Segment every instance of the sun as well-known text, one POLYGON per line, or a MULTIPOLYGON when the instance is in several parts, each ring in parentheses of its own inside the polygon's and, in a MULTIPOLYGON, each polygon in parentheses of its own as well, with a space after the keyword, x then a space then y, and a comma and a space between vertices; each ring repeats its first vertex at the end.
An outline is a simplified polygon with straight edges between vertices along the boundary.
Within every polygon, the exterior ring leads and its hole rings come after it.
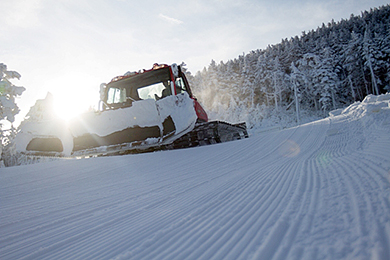
POLYGON ((86 112, 92 108, 91 101, 90 101, 83 99, 66 95, 62 94, 64 95, 55 95, 54 98, 54 112, 57 117, 62 120, 66 122, 68 122, 81 114, 86 112))
POLYGON ((100 89, 98 84, 91 82, 91 79, 85 78, 75 75, 73 78, 72 83, 67 82, 64 80, 62 81, 57 79, 56 82, 52 83, 55 87, 48 88, 53 97, 53 104, 52 102, 54 116, 58 119, 68 122, 77 117, 81 114, 91 111, 96 110, 98 106, 100 96, 99 91, 100 89))
POLYGON ((57 102, 59 101, 55 102, 54 107, 55 113, 57 117, 65 121, 68 121, 77 116, 81 113, 79 109, 78 110, 76 106, 69 106, 69 103, 63 102, 57 102))

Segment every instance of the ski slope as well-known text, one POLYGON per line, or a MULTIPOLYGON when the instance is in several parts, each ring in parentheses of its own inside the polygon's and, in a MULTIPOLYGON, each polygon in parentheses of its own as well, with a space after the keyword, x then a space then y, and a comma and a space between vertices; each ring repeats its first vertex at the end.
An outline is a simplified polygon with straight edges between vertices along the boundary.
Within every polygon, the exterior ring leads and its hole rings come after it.
POLYGON ((370 96, 344 110, 334 111, 332 117, 290 129, 254 135, 248 139, 203 147, 125 156, 59 161, 0 169, 0 259, 311 259, 390 259, 390 95, 370 96))

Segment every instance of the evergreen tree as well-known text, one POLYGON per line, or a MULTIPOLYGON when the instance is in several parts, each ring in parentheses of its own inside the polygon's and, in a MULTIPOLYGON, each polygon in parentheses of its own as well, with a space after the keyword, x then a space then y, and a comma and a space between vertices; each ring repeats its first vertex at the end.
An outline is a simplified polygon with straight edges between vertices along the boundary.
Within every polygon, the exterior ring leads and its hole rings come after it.
POLYGON ((319 79, 317 77, 318 72, 317 70, 320 65, 320 59, 318 55, 310 53, 306 53, 302 58, 297 61, 296 66, 300 72, 302 76, 301 81, 304 84, 301 88, 301 99, 303 103, 310 106, 314 106, 315 110, 318 111, 319 109, 319 102, 321 90, 319 84, 317 84, 319 79))
POLYGON ((2 157, 3 148, 9 144, 15 133, 15 130, 12 124, 15 120, 15 116, 20 110, 15 102, 15 98, 21 95, 25 91, 25 87, 19 87, 12 84, 10 80, 15 78, 20 79, 21 75, 15 71, 11 71, 7 70, 7 66, 0 62, 0 134, 1 138, 0 147, 0 162, 2 157), (11 129, 4 130, 1 121, 6 121, 11 124, 11 129))
POLYGON ((248 107, 253 107, 255 103, 255 91, 254 86, 255 76, 254 69, 256 62, 255 55, 252 51, 252 53, 243 56, 243 64, 241 73, 242 87, 242 98, 245 100, 248 107))
POLYGON ((345 81, 346 81, 345 85, 349 86, 353 100, 354 102, 358 99, 362 100, 364 96, 364 90, 360 88, 363 86, 364 79, 363 60, 361 59, 362 53, 362 35, 358 34, 353 31, 351 34, 351 40, 344 46, 343 59, 343 69, 345 72, 345 81))
POLYGON ((314 88, 320 89, 321 97, 319 101, 322 105, 322 109, 325 111, 328 111, 332 109, 336 109, 336 101, 335 97, 339 84, 339 79, 335 69, 337 67, 335 61, 330 52, 330 48, 325 48, 322 56, 320 59, 320 64, 317 66, 320 67, 316 70, 317 86, 314 88))
POLYGON ((369 69, 371 81, 372 89, 372 93, 379 96, 378 80, 376 75, 375 74, 375 70, 377 69, 375 55, 377 51, 377 47, 374 43, 374 42, 371 38, 371 33, 369 29, 368 28, 365 32, 363 39, 363 57, 365 61, 365 66, 369 69))

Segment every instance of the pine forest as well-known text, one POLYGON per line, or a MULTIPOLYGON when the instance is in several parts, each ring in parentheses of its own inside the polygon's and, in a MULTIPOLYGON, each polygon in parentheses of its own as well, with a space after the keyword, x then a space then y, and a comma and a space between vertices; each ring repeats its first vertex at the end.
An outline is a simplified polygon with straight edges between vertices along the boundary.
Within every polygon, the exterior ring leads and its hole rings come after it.
POLYGON ((311 116, 324 117, 328 115, 329 111, 345 107, 356 101, 360 101, 367 95, 372 94, 376 95, 390 91, 390 5, 363 12, 358 16, 351 15, 348 20, 332 21, 308 32, 303 32, 301 36, 296 36, 290 39, 284 39, 281 43, 269 46, 264 50, 255 50, 226 62, 216 63, 213 59, 209 66, 193 75, 188 76, 196 96, 215 119, 234 121, 246 121, 249 128, 271 125, 289 126, 303 123, 311 116))

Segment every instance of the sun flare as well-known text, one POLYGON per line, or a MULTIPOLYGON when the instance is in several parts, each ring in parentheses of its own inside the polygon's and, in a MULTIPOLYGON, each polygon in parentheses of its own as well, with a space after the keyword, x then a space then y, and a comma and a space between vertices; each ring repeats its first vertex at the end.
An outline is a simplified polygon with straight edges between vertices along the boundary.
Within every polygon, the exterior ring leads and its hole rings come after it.
POLYGON ((56 102, 54 106, 56 116, 63 120, 68 121, 77 116, 81 113, 80 110, 76 109, 76 107, 71 106, 71 107, 67 105, 69 104, 64 104, 61 102, 56 102))
POLYGON ((61 98, 60 98, 56 96, 55 98, 54 105, 54 111, 57 117, 67 122, 85 112, 86 112, 91 109, 92 105, 91 104, 82 100, 78 100, 74 98, 73 99, 68 97, 61 96, 61 98))

